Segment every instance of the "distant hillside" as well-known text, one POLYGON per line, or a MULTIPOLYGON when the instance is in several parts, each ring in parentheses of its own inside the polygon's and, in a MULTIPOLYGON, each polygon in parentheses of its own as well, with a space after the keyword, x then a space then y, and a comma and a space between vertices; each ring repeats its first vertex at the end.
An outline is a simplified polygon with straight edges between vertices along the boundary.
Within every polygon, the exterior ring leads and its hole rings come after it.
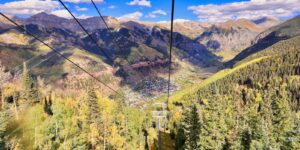
POLYGON ((259 26, 259 25, 255 23, 250 20, 244 19, 240 19, 233 21, 234 20, 230 20, 223 23, 221 23, 215 24, 219 27, 224 29, 239 28, 244 28, 250 30, 248 31, 256 32, 260 32, 264 30, 264 28, 259 26))
POLYGON ((214 25, 200 35, 196 40, 205 45, 212 51, 214 52, 219 51, 239 51, 244 48, 250 46, 252 40, 257 36, 259 32, 255 32, 250 30, 246 28, 243 28, 236 26, 225 27, 219 26, 214 25), (243 39, 242 41, 239 39, 243 39))
POLYGON ((209 50, 218 55, 222 57, 223 57, 223 61, 226 61, 232 59, 237 53, 246 48, 250 46, 253 40, 255 40, 256 36, 263 31, 268 28, 276 25, 275 21, 273 24, 269 23, 267 23, 268 21, 263 20, 260 22, 255 23, 255 22, 245 19, 239 19, 235 21, 231 20, 230 20, 226 22, 213 25, 207 29, 200 35, 196 38, 196 40, 206 46, 209 50))
MULTIPOLYGON (((56 28, 70 30, 74 32, 78 32, 82 30, 81 29, 79 25, 72 19, 68 19, 56 16, 57 15, 48 14, 44 12, 43 12, 32 16, 26 19, 18 18, 16 18, 21 24, 26 25, 35 24, 40 26, 41 27, 52 28, 56 28)), ((98 29, 102 29, 106 28, 104 23, 103 22, 100 18, 101 17, 90 17, 92 18, 83 19, 79 19, 80 23, 90 31, 93 31, 98 29)), ((116 19, 112 17, 110 17, 104 16, 105 21, 112 27, 117 28, 120 24, 120 22, 116 19)))
MULTIPOLYGON (((205 31, 207 30, 207 28, 211 26, 211 24, 198 22, 188 21, 183 21, 181 22, 174 22, 174 32, 177 32, 183 34, 183 35, 188 37, 192 39, 194 39, 200 35, 205 31)), ((145 25, 153 27, 157 26, 163 29, 170 30, 170 22, 140 22, 141 24, 145 24, 145 25)))
POLYGON ((251 46, 244 50, 228 63, 228 65, 232 65, 251 55, 263 50, 268 47, 282 40, 285 40, 291 38, 295 36, 300 35, 300 16, 298 16, 285 22, 277 26, 271 28, 263 32, 257 36, 252 46, 251 46))

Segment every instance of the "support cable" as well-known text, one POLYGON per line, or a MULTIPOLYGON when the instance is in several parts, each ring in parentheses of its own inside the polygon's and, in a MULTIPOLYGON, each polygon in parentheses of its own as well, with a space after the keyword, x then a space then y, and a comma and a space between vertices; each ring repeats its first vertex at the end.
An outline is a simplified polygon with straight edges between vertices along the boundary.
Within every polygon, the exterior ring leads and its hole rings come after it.
POLYGON ((112 58, 110 57, 109 56, 99 45, 97 42, 86 29, 73 14, 64 3, 60 0, 59 1, 63 6, 69 13, 74 19, 82 29, 88 36, 96 45, 99 49, 109 61, 113 64, 114 64, 114 62, 112 58))
MULTIPOLYGON (((113 32, 106 22, 104 18, 99 9, 94 1, 95 0, 91 0, 92 3, 98 14, 105 26, 108 31, 112 36, 112 39, 115 44, 118 48, 120 50, 122 49, 119 45, 117 41, 116 42, 116 38, 113 33, 113 32)), ((136 71, 138 76, 141 78, 142 78, 142 75, 137 71, 136 71)), ((125 59, 128 64, 129 66, 130 64, 130 63, 128 59, 126 57, 125 59)))
POLYGON ((173 28, 174 16, 175 4, 175 0, 172 0, 171 15, 171 24, 170 39, 169 55, 169 67, 168 82, 167 100, 167 106, 169 101, 170 95, 170 87, 171 75, 172 65, 171 67, 172 63, 172 55, 173 39, 173 28))
MULTIPOLYGON (((95 39, 90 35, 86 29, 73 14, 64 3, 64 2, 61 1, 63 0, 59 0, 59 1, 69 13, 73 18, 79 25, 82 29, 89 37, 97 46, 102 52, 106 54, 105 56, 107 56, 107 57, 113 64, 114 66, 114 62, 113 59, 112 59, 105 53, 106 52, 102 50, 95 39)), ((101 14, 98 8, 96 7, 96 9, 99 14, 101 18, 105 23, 106 29, 107 27, 109 31, 110 31, 107 24, 104 20, 104 18, 101 14)), ((138 76, 142 79, 142 75, 137 71, 136 71, 138 76)), ((130 63, 126 57, 125 59, 128 64, 129 66, 130 64, 130 63)), ((114 41, 116 45, 117 45, 119 49, 121 49, 119 45, 114 41)), ((92 3, 95 5, 93 6, 97 6, 95 4, 92 0, 92 3)), ((113 39, 114 40, 115 40, 114 36, 113 39)))

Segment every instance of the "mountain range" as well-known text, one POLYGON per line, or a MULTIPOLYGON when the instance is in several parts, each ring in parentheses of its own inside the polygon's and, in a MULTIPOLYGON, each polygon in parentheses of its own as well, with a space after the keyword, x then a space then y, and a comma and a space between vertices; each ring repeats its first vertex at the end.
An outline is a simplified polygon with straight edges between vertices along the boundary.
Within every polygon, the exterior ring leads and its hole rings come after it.
MULTIPOLYGON (((211 24, 195 22, 175 22, 175 47, 184 51, 179 51, 181 56, 186 55, 180 59, 187 58, 192 62, 202 65, 211 64, 206 62, 216 59, 212 53, 216 51, 239 51, 251 45, 251 43, 259 33, 270 27, 280 23, 280 21, 273 18, 265 18, 252 21, 244 19, 240 19, 235 21, 229 21, 222 23, 211 24), (239 40, 242 36, 244 40, 239 40), (201 58, 197 56, 201 54, 201 58)), ((137 48, 142 47, 148 51, 152 51, 155 56, 151 58, 147 56, 137 57, 130 63, 138 62, 144 59, 152 59, 167 55, 168 40, 169 32, 168 33, 169 23, 154 23, 125 21, 120 21, 112 17, 104 17, 105 21, 113 31, 113 34, 106 30, 105 25, 99 17, 92 17, 85 19, 78 19, 82 24, 98 42, 102 49, 106 49, 107 52, 110 53, 111 57, 115 58, 121 55, 128 57, 132 53, 131 48, 133 47, 137 48), (122 50, 120 50, 121 46, 115 46, 123 44, 122 50), (122 42, 118 42, 118 40, 122 40, 122 42)), ((27 18, 20 18, 14 17, 14 20, 25 26, 27 30, 37 33, 44 38, 52 38, 54 44, 63 43, 68 46, 79 46, 91 52, 98 54, 100 53, 85 35, 79 25, 73 19, 67 19, 44 13, 40 13, 27 18)), ((11 26, 3 17, 0 24, 2 31, 1 33, 10 32, 11 26)))
MULTIPOLYGON (((139 66, 137 64, 149 61, 153 63, 158 60, 163 60, 167 59, 168 55, 169 30, 163 29, 156 26, 150 27, 140 23, 131 21, 125 22, 121 22, 114 18, 110 17, 103 17, 112 29, 108 31, 105 27, 104 24, 99 17, 94 17, 83 20, 79 20, 85 28, 89 31, 91 36, 95 39, 102 50, 106 51, 113 60, 120 63, 126 62, 129 65, 139 66)), ((23 19, 14 17, 14 20, 21 24, 29 31, 48 41, 57 48, 72 47, 77 47, 90 53, 103 56, 100 50, 82 30, 74 20, 71 20, 44 13, 42 13, 23 19)), ((207 66, 218 62, 217 57, 207 50, 205 46, 179 33, 175 33, 174 49, 179 49, 175 52, 177 59, 185 60, 199 66, 207 66)), ((6 22, 2 22, 1 36, 4 36, 1 44, 13 44, 21 46, 23 41, 25 46, 26 45, 34 43, 36 41, 29 41, 30 37, 23 35, 20 37, 16 38, 16 28, 12 27, 6 22), (12 38, 16 40, 6 40, 12 38)))
POLYGON ((250 55, 254 54, 263 50, 282 40, 286 40, 299 35, 300 33, 300 16, 298 16, 294 18, 276 26, 270 28, 261 33, 253 40, 252 44, 236 56, 234 56, 236 57, 227 63, 233 65, 234 64, 244 59, 250 55))
MULTIPOLYGON (((104 18, 110 28, 108 31, 105 25, 99 17, 93 17, 85 19, 79 19, 80 23, 85 27, 93 39, 96 39, 98 46, 85 34, 75 20, 71 19, 67 19, 45 13, 40 13, 27 18, 12 17, 12 19, 25 27, 27 31, 31 32, 49 43, 63 54, 70 58, 96 75, 105 74, 111 79, 103 79, 115 86, 118 81, 122 84, 131 85, 133 89, 137 89, 141 83, 150 78, 159 76, 161 80, 165 80, 167 71, 169 43, 170 39, 169 22, 157 22, 121 21, 115 18, 108 16, 104 18), (102 50, 106 52, 113 60, 114 64, 108 61, 103 54, 102 50)), ((201 78, 205 78, 208 76, 203 74, 211 74, 224 67, 222 61, 227 61, 244 53, 243 49, 253 46, 255 42, 259 41, 259 37, 267 37, 271 30, 275 30, 282 21, 269 17, 265 17, 257 20, 250 20, 244 19, 232 20, 222 23, 206 23, 187 21, 174 23, 173 63, 173 74, 182 71, 186 73, 188 71, 195 75, 199 74, 197 70, 202 69, 204 73, 200 73, 201 78)), ((22 64, 22 62, 29 59, 29 64, 32 64, 33 72, 38 75, 49 77, 53 80, 61 79, 70 76, 79 75, 75 68, 63 59, 57 56, 37 41, 19 31, 3 18, 0 18, 0 43, 1 47, 0 56, 2 63, 8 68, 21 68, 16 64, 22 64), (9 55, 15 55, 11 59, 1 59, 9 55)), ((186 78, 179 74, 178 79, 186 78)), ((179 83, 174 83, 174 87, 178 86, 180 87, 179 83)), ((233 64, 230 60, 229 64, 233 64)))

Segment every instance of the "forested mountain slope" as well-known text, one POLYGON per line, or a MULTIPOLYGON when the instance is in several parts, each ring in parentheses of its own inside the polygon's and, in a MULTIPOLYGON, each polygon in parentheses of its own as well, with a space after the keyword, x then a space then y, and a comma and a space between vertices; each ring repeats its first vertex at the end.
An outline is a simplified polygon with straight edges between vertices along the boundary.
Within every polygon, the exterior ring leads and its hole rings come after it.
MULTIPOLYGON (((205 149, 221 149, 225 147, 232 149, 245 149, 249 148, 254 149, 299 149, 300 109, 300 97, 299 93, 300 87, 300 35, 291 39, 280 42, 265 50, 265 54, 261 55, 257 54, 257 58, 246 61, 238 65, 231 69, 227 69, 220 72, 192 88, 187 89, 177 93, 172 96, 169 102, 169 107, 172 113, 171 118, 171 122, 175 122, 174 131, 176 135, 175 141, 182 143, 182 126, 186 132, 185 127, 193 123, 187 121, 191 116, 185 113, 181 117, 180 112, 186 112, 194 111, 188 109, 190 105, 195 105, 199 110, 198 114, 200 119, 198 127, 194 128, 194 132, 199 130, 199 146, 205 149), (272 51, 272 53, 267 52, 272 51)), ((188 140, 184 141, 188 144, 188 140)))

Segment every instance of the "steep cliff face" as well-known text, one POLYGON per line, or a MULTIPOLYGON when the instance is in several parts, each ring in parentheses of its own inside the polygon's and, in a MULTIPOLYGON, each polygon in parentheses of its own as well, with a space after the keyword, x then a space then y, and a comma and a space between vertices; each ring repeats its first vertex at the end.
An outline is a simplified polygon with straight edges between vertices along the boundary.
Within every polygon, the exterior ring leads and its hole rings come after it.
POLYGON ((227 22, 215 24, 210 27, 206 30, 199 36, 195 39, 200 43, 204 45, 211 51, 216 54, 218 54, 226 60, 233 58, 237 53, 248 47, 252 45, 253 42, 260 33, 268 28, 274 26, 280 22, 273 21, 266 19, 260 19, 262 20, 252 21, 245 19, 239 19, 235 21, 231 20, 227 21, 227 22))
MULTIPOLYGON (((190 21, 183 21, 181 22, 174 22, 174 31, 180 33, 185 36, 190 37, 188 38, 194 39, 197 37, 210 27, 213 24, 205 23, 190 21)), ((154 27, 156 26, 161 28, 163 29, 170 30, 170 22, 157 22, 159 23, 153 22, 140 22, 143 24, 147 26, 154 27)))
POLYGON ((251 41, 262 31, 263 31, 263 28, 246 19, 238 19, 240 20, 232 21, 232 20, 222 23, 217 24, 212 26, 205 31, 198 37, 195 39, 199 42, 205 45, 212 51, 239 51, 251 45, 251 41))
POLYGON ((255 32, 243 27, 235 27, 225 28, 218 26, 213 26, 199 36, 196 40, 200 43, 204 44, 205 45, 212 51, 239 51, 251 45, 251 41, 257 36, 258 32, 255 32), (244 40, 239 40, 242 39, 244 40))
POLYGON ((245 58, 251 55, 261 51, 280 41, 289 39, 290 38, 300 35, 300 16, 296 17, 276 26, 270 28, 259 34, 253 41, 252 45, 240 53, 232 60, 227 64, 231 65, 236 63, 245 58))

